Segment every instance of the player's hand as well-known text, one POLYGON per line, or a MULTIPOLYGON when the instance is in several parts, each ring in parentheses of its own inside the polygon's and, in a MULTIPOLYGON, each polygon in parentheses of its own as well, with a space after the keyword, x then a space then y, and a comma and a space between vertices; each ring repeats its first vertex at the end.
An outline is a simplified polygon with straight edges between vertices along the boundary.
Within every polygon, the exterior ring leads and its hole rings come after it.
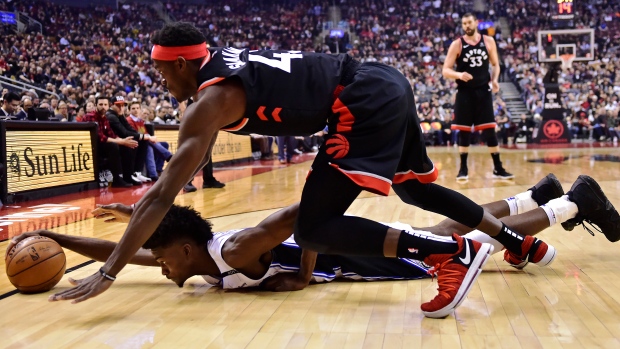
POLYGON ((500 89, 499 84, 497 81, 492 81, 492 92, 494 93, 498 93, 500 89))
POLYGON ((157 138, 154 136, 149 136, 148 140, 152 143, 153 143, 153 144, 158 142, 157 138))
POLYGON ((115 222, 128 223, 130 219, 134 209, 130 206, 118 203, 103 205, 97 205, 97 208, 92 211, 92 214, 98 219, 104 219, 105 223, 115 222))
POLYGON ((302 290, 308 285, 308 281, 307 281, 301 277, 296 273, 280 273, 270 277, 266 279, 261 283, 261 287, 266 290, 277 292, 292 291, 302 290))
POLYGON ((54 294, 48 298, 49 301, 72 300, 72 304, 78 303, 94 297, 106 291, 111 286, 113 281, 107 279, 98 272, 84 279, 76 280, 69 277, 69 282, 76 287, 54 294))
POLYGON ((23 240, 29 237, 36 236, 40 235, 38 230, 36 231, 30 232, 26 232, 19 235, 15 236, 10 240, 6 250, 5 253, 5 259, 6 259, 10 250, 16 245, 23 240))
POLYGON ((461 72, 460 75, 459 79, 466 82, 472 80, 473 78, 474 77, 470 74, 466 72, 461 72))

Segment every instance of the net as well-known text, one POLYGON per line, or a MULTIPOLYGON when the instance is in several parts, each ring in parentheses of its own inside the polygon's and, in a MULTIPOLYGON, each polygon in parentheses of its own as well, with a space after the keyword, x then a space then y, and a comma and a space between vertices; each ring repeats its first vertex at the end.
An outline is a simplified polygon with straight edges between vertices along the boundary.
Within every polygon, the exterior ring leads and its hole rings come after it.
POLYGON ((573 54, 561 54, 560 57, 562 65, 561 64, 562 70, 567 70, 571 68, 574 60, 576 56, 573 54))

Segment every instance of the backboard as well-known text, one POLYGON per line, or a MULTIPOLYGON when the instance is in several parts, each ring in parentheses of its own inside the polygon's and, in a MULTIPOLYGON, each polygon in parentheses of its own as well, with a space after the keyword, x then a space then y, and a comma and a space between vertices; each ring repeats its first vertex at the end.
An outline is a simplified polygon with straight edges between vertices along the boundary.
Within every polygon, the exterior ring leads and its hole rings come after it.
POLYGON ((595 45, 594 38, 594 29, 569 29, 565 30, 544 30, 538 31, 537 37, 538 51, 538 61, 542 63, 561 62, 561 56, 566 54, 575 55, 574 61, 590 61, 594 59, 594 49, 595 45))

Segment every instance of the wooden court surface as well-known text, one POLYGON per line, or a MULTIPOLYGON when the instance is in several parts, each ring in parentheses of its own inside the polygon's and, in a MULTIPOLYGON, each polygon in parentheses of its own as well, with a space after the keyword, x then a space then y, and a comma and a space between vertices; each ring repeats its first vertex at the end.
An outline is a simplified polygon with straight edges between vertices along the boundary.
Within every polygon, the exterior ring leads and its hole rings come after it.
MULTIPOLYGON (((375 282, 339 282, 311 286, 302 291, 281 293, 250 291, 224 291, 206 286, 201 278, 193 277, 182 290, 161 276, 159 268, 128 266, 119 275, 112 288, 98 297, 76 305, 65 302, 48 303, 47 298, 51 293, 70 287, 66 277, 81 278, 94 273, 101 263, 88 264, 66 275, 53 291, 37 295, 10 295, 0 301, 0 348, 387 348, 620 348, 620 245, 610 243, 601 235, 592 237, 580 227, 566 233, 558 224, 539 236, 557 248, 559 255, 550 267, 529 266, 523 271, 514 270, 502 261, 502 254, 494 255, 463 304, 453 315, 441 320, 424 318, 418 306, 436 295, 437 283, 430 280, 375 282)), ((479 203, 500 200, 525 190, 552 171, 568 190, 578 174, 588 174, 596 179, 616 207, 620 207, 620 163, 614 162, 620 154, 617 148, 502 150, 503 165, 517 176, 514 181, 491 180, 491 159, 484 147, 476 147, 470 156, 470 180, 460 185, 454 180, 459 163, 456 148, 431 148, 428 152, 440 170, 438 183, 457 190, 479 203)), ((310 161, 227 182, 225 190, 204 190, 179 196, 176 203, 193 206, 212 220, 216 231, 252 226, 276 209, 298 201, 310 161)), ((398 221, 427 227, 440 221, 441 217, 404 204, 393 194, 383 198, 363 192, 347 213, 387 222, 398 221)), ((60 233, 119 240, 125 226, 87 219, 52 229, 60 233)), ((0 271, 0 295, 13 291, 1 266, 0 271)), ((68 268, 86 262, 86 258, 67 251, 68 268)), ((0 251, 4 252, 7 241, 0 243, 0 251)))

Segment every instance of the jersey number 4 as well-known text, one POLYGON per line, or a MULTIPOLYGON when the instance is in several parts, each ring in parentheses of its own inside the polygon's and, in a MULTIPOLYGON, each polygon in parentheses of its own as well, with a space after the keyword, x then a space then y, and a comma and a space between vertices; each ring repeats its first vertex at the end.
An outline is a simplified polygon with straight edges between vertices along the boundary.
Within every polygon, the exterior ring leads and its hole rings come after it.
POLYGON ((274 60, 263 56, 251 53, 250 51, 249 57, 249 61, 259 62, 278 69, 282 70, 288 73, 292 72, 291 71, 291 59, 300 59, 304 57, 300 52, 302 51, 290 51, 286 52, 278 53, 273 53, 274 60))

